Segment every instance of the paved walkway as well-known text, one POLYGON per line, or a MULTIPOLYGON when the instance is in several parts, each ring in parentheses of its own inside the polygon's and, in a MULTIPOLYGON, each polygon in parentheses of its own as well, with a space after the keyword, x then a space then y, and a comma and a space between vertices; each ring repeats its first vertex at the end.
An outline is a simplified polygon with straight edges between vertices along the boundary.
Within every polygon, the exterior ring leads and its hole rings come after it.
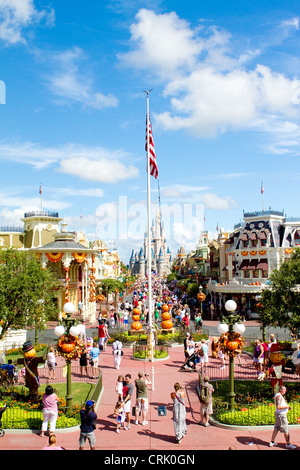
MULTIPOLYGON (((170 355, 169 359, 152 363, 143 361, 132 360, 131 348, 125 348, 120 370, 113 369, 113 358, 110 346, 102 353, 100 362, 103 375, 103 382, 104 390, 100 404, 97 411, 98 417, 96 425, 96 449, 106 451, 106 453, 123 450, 169 451, 169 453, 181 451, 218 450, 226 450, 231 446, 235 446, 237 450, 270 450, 275 451, 285 449, 283 434, 278 434, 278 447, 270 449, 268 445, 273 427, 241 429, 237 430, 212 426, 205 428, 199 425, 199 401, 196 390, 198 373, 184 372, 179 371, 184 359, 182 346, 169 348, 170 355), (145 426, 132 424, 129 431, 121 430, 120 434, 116 434, 116 427, 113 412, 116 400, 115 383, 119 374, 131 373, 133 382, 139 371, 147 372, 151 377, 154 370, 154 391, 149 385, 149 395, 150 410, 148 414, 148 420, 149 424, 145 426), (186 401, 188 433, 181 443, 177 444, 175 440, 172 418, 172 402, 169 395, 173 389, 173 384, 178 381, 185 387, 187 397, 186 401), (167 406, 167 416, 158 416, 158 406, 167 406)), ((0 450, 41 450, 46 444, 48 439, 31 432, 19 432, 7 431, 4 437, 0 439, 0 450)), ((63 431, 57 430, 57 442, 68 450, 78 450, 79 430, 63 431)), ((300 426, 291 427, 291 441, 300 448, 300 426)), ((252 362, 248 355, 242 354, 242 365, 252 367, 252 362)), ((210 358, 210 362, 219 370, 219 362, 210 358)))

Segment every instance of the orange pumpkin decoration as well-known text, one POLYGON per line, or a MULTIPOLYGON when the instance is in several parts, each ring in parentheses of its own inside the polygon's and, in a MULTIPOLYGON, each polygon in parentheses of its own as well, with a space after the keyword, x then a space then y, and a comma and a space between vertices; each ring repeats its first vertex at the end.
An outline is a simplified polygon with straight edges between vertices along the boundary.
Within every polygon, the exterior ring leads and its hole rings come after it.
POLYGON ((248 411, 248 408, 240 408, 242 409, 239 411, 244 412, 248 411))
POLYGON ((171 329, 173 327, 173 323, 169 318, 168 320, 162 321, 161 325, 162 329, 171 329))
POLYGON ((33 348, 28 351, 23 353, 24 358, 26 358, 26 359, 35 357, 36 353, 36 352, 35 348, 33 348))
POLYGON ((134 308, 132 313, 134 314, 132 315, 140 315, 140 309, 136 307, 134 308))
POLYGON ((161 317, 163 321, 165 320, 169 320, 171 318, 171 314, 169 312, 165 312, 163 313, 162 313, 161 317))
POLYGON ((138 321, 134 321, 136 322, 132 323, 131 328, 134 330, 138 330, 142 329, 142 324, 138 321))
POLYGON ((164 312, 168 312, 169 310, 169 308, 167 304, 164 304, 162 307, 162 311, 164 312))
POLYGON ((138 321, 140 320, 140 315, 132 315, 132 319, 135 321, 133 322, 138 321))
POLYGON ((203 301, 206 299, 206 295, 203 293, 199 293, 197 296, 198 300, 202 302, 203 301))
POLYGON ((239 341, 233 340, 228 340, 226 343, 226 345, 227 349, 231 351, 235 351, 239 347, 240 343, 239 341))
POLYGON ((72 352, 75 346, 74 343, 63 343, 61 346, 62 351, 66 353, 68 353, 72 352))

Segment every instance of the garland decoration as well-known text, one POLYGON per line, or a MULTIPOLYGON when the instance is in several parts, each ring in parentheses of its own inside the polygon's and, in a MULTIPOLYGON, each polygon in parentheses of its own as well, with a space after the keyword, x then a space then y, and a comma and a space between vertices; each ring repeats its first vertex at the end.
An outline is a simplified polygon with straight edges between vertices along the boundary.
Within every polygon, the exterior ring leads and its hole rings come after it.
POLYGON ((65 253, 46 253, 46 255, 49 260, 50 261, 54 263, 59 262, 62 258, 64 254, 65 253))
POLYGON ((61 336, 58 341, 57 350, 59 354, 65 358, 65 360, 73 360, 78 358, 82 353, 83 349, 83 345, 79 338, 74 336, 70 334, 66 334, 66 335, 61 336))
POLYGON ((245 339, 239 334, 235 332, 227 332, 222 335, 219 339, 219 344, 220 348, 224 354, 234 357, 242 353, 243 348, 245 339))
POLYGON ((90 269, 90 273, 89 277, 90 281, 89 286, 90 296, 89 301, 91 302, 95 302, 97 297, 96 296, 96 278, 95 276, 96 268, 92 267, 90 269))
POLYGON ((69 294, 69 267, 65 267, 64 270, 65 268, 65 301, 66 303, 70 301, 69 294))
POLYGON ((81 263, 85 261, 87 256, 87 253, 72 253, 73 257, 75 258, 78 263, 81 263))

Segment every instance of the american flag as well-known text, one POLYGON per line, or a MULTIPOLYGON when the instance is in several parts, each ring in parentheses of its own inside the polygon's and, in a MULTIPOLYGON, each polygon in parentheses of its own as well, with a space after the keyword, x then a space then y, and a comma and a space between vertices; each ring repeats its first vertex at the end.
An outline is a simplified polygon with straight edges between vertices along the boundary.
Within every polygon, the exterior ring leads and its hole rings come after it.
MULTIPOLYGON (((147 120, 149 124, 149 150, 150 170, 150 175, 154 176, 157 180, 158 175, 158 171, 155 153, 153 138, 152 133, 150 117, 149 115, 149 120, 147 120)), ((148 155, 147 128, 147 122, 146 125, 146 144, 145 149, 148 155)))
POLYGON ((42 184, 40 184, 39 193, 41 196, 42 194, 42 184))
POLYGON ((261 194, 265 193, 264 192, 263 182, 262 184, 261 182, 261 194))

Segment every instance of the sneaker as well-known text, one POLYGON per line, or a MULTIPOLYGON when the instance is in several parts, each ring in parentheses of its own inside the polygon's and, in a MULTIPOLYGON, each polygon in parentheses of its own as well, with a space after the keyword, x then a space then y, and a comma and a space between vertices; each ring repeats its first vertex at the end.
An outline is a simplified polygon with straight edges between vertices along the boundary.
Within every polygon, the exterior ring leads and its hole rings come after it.
POLYGON ((116 430, 117 433, 120 433, 120 431, 118 427, 116 430))
POLYGON ((142 425, 147 425, 148 423, 148 421, 144 421, 143 420, 142 425))
POLYGON ((131 427, 131 425, 129 423, 127 426, 128 431, 131 427))
POLYGON ((138 420, 135 420, 134 424, 138 425, 139 424, 138 420))
POLYGON ((276 442, 272 442, 272 440, 269 444, 269 447, 277 446, 278 444, 276 442))
POLYGON ((285 448, 286 447, 288 449, 296 449, 296 446, 290 443, 291 444, 286 444, 285 448))

